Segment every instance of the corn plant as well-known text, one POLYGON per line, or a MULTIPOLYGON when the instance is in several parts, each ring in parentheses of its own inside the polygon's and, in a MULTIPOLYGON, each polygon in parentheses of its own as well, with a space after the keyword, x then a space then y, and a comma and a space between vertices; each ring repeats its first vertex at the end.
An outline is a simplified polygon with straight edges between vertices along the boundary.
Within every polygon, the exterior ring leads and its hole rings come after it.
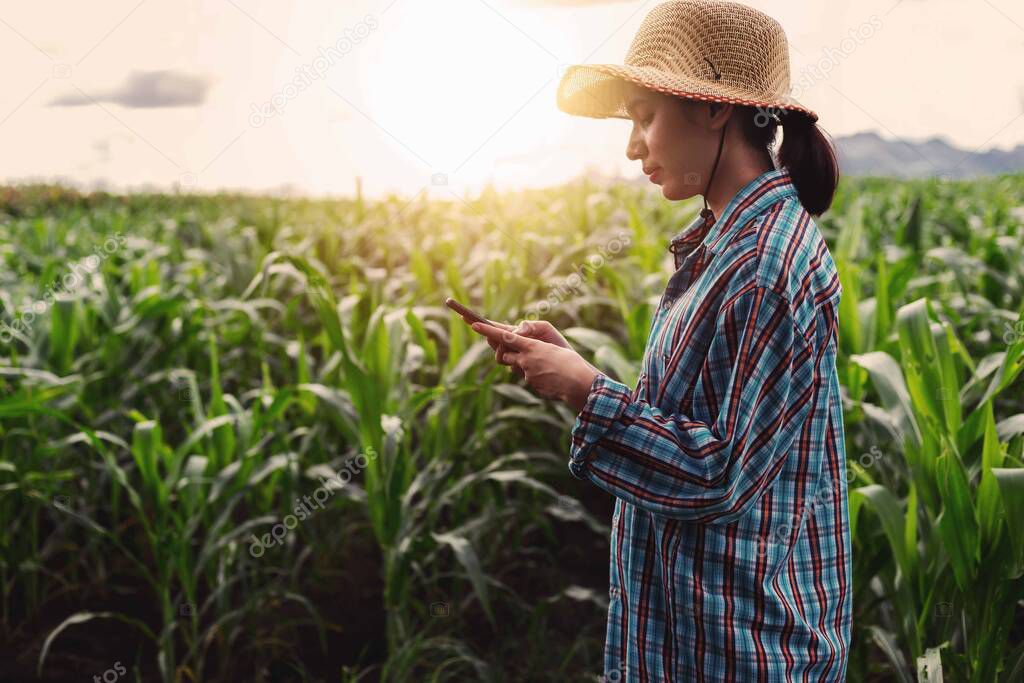
MULTIPOLYGON (((52 187, 0 188, 0 644, 0 678, 58 677, 84 644, 107 653, 129 646, 131 677, 171 680, 355 680, 577 680, 601 670, 606 603, 607 496, 566 476, 565 461, 572 411, 532 394, 442 302, 452 295, 500 321, 546 318, 592 363, 620 381, 634 383, 655 307, 674 264, 666 242, 695 217, 699 202, 669 203, 648 188, 581 181, 554 188, 456 199, 279 199, 271 197, 84 194, 52 187), (363 455, 365 463, 322 509, 255 557, 251 541, 278 527, 298 499, 363 455)), ((854 626, 850 679, 1014 681, 1022 676, 1020 479, 1024 405, 1020 369, 1024 300, 1024 175, 963 182, 844 178, 832 209, 818 220, 842 282, 838 368, 842 389, 854 550, 854 626)))

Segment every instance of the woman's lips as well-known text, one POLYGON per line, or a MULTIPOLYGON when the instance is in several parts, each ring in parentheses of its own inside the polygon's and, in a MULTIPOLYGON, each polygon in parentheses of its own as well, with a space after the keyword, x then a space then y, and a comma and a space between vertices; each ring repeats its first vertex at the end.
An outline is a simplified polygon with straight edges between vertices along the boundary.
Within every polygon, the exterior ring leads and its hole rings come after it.
POLYGON ((653 183, 657 183, 660 177, 661 168, 656 168, 649 176, 649 180, 653 183))

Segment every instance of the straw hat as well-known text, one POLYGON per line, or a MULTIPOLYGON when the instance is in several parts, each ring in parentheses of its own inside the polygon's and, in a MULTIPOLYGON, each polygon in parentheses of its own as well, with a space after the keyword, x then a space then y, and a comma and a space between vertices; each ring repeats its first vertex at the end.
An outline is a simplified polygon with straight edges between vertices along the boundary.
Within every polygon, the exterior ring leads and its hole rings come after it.
POLYGON ((629 48, 624 64, 579 64, 568 67, 559 84, 557 95, 558 108, 570 114, 595 118, 629 118, 625 109, 626 81, 653 90, 689 99, 764 107, 766 116, 784 113, 773 109, 802 112, 817 122, 817 114, 790 97, 790 68, 787 39, 781 25, 768 15, 742 4, 725 0, 681 0, 659 4, 647 14, 629 48))

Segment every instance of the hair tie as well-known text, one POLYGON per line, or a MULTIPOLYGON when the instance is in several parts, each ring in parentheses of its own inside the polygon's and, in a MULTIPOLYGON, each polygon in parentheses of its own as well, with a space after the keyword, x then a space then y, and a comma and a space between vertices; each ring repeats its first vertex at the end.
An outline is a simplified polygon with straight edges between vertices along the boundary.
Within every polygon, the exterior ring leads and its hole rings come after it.
POLYGON ((788 116, 780 117, 782 126, 790 130, 810 130, 817 123, 806 115, 793 111, 784 111, 788 116), (787 121, 789 124, 787 127, 787 121))

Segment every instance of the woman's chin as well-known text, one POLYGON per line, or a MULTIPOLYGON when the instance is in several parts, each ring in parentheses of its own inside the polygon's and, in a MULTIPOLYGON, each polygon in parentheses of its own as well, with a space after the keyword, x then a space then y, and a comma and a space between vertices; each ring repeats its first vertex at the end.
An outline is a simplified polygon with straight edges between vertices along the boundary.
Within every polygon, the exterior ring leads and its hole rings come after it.
POLYGON ((684 186, 680 188, 675 184, 669 181, 660 184, 662 192, 664 198, 674 201, 684 200, 697 195, 692 186, 690 187, 684 186))

